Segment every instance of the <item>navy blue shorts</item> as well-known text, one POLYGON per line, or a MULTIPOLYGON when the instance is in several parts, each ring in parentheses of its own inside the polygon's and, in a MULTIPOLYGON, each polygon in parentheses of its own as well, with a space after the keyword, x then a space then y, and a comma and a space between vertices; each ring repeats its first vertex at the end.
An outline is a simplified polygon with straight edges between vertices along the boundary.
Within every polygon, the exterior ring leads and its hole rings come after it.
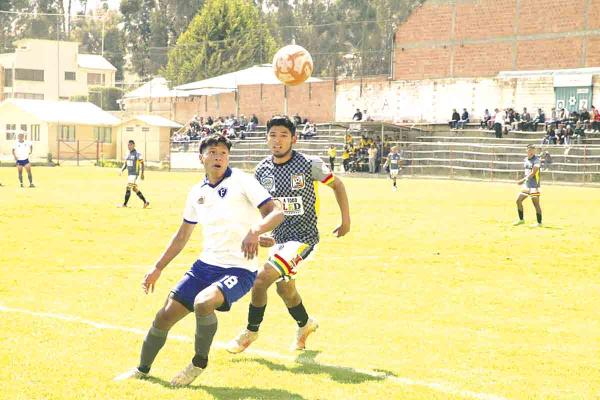
POLYGON ((18 160, 16 161, 17 165, 24 166, 30 163, 28 159, 24 160, 18 160))
POLYGON ((190 269, 178 283, 172 291, 172 298, 181 303, 192 312, 194 311, 194 301, 196 296, 204 289, 212 285, 217 286, 223 294, 225 301, 217 310, 220 311, 229 311, 233 303, 245 295, 252 287, 256 277, 257 273, 241 268, 224 268, 207 264, 198 259, 190 269))

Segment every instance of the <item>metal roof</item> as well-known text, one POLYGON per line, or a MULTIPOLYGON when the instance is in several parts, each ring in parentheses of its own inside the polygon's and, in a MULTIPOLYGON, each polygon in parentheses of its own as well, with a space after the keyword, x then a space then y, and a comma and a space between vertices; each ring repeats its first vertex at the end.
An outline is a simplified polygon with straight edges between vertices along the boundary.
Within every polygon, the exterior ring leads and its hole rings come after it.
POLYGON ((117 69, 106 59, 102 55, 84 54, 78 54, 77 59, 79 67, 87 69, 96 69, 116 71, 117 69))

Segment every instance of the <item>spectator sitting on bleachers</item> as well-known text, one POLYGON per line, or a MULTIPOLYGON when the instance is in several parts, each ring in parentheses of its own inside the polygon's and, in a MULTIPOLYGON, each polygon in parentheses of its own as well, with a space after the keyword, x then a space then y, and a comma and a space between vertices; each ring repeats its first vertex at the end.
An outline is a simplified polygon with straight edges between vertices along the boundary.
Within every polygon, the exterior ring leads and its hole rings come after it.
POLYGON ((585 138, 585 131, 584 124, 582 121, 578 121, 575 126, 573 138, 576 144, 581 144, 585 138))
POLYGON ((361 118, 365 121, 373 121, 373 118, 368 114, 366 109, 364 109, 363 112, 363 118, 361 118))
POLYGON ((542 144, 556 144, 557 140, 554 126, 555 125, 551 124, 546 126, 546 134, 542 141, 542 144))
POLYGON ((361 121, 363 116, 360 110, 360 109, 357 108, 355 114, 354 114, 352 119, 355 121, 361 121))
POLYGON ((491 119, 491 116, 488 110, 489 109, 485 109, 483 116, 481 118, 480 125, 480 129, 488 129, 488 123, 491 119))
POLYGON ((297 112, 293 117, 293 121, 295 126, 297 127, 302 124, 302 119, 297 112))
POLYGON ((524 131, 528 131, 531 129, 532 125, 532 120, 531 116, 526 107, 524 107, 521 116, 521 122, 518 127, 518 129, 524 131))
POLYGON ((312 122, 308 121, 307 122, 304 126, 302 131, 299 136, 300 139, 304 139, 311 138, 315 136, 316 136, 316 125, 311 123, 312 122))
POLYGON ((565 145, 569 145, 572 143, 572 139, 574 135, 574 131, 572 126, 571 124, 567 124, 565 128, 564 135, 564 143, 565 145))
POLYGON ((564 107, 560 109, 557 115, 557 118, 558 124, 564 124, 569 121, 569 114, 568 110, 565 110, 564 107))
POLYGON ((542 161, 541 159, 542 166, 541 170, 543 171, 547 171, 549 170, 552 163, 553 162, 550 153, 547 151, 545 151, 542 156, 542 161))
POLYGON ((469 122, 469 114, 466 108, 463 108, 463 112, 459 120, 456 125, 457 129, 464 129, 464 125, 469 122))
POLYGON ((542 109, 540 108, 538 108, 537 115, 533 121, 532 124, 532 129, 533 131, 537 131, 537 128, 538 124, 544 123, 545 125, 545 115, 542 109))
POLYGON ((593 106, 592 107, 591 124, 591 128, 594 134, 600 132, 600 111, 598 111, 598 109, 593 106))
POLYGON ((449 126, 451 129, 455 129, 457 124, 460 119, 460 116, 456 109, 453 109, 453 113, 452 114, 451 119, 449 122, 449 126))
POLYGON ((586 107, 582 107, 581 112, 579 115, 579 120, 581 121, 583 130, 586 130, 590 128, 590 123, 591 117, 586 107))
POLYGON ((563 145, 561 144, 565 144, 566 128, 564 124, 560 123, 557 128, 555 133, 556 135, 556 144, 563 145))
POLYGON ((552 107, 550 117, 551 118, 546 121, 546 125, 550 125, 552 124, 556 126, 557 128, 558 124, 558 114, 555 107, 552 107))
POLYGON ((512 117, 511 127, 511 131, 515 131, 519 130, 519 127, 521 123, 521 115, 517 112, 513 110, 512 117))

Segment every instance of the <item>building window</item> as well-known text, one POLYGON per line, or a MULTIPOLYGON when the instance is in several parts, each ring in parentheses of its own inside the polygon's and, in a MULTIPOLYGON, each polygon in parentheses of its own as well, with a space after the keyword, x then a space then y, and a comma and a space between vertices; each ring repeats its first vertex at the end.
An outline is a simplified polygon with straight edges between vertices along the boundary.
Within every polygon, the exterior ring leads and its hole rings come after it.
POLYGON ((151 130, 147 127, 142 127, 141 131, 144 132, 148 132, 151 130))
POLYGON ((32 81, 37 81, 44 82, 44 70, 22 69, 17 68, 15 71, 15 80, 32 81))
POLYGON ((87 81, 88 85, 104 85, 105 81, 105 77, 104 74, 96 73, 88 73, 87 76, 87 81))
POLYGON ((112 128, 110 127, 94 127, 94 133, 96 140, 102 143, 111 143, 112 139, 112 128))
POLYGON ((133 132, 134 130, 134 128, 132 127, 126 127, 125 131, 128 132, 133 132))
POLYGON ((42 100, 44 99, 44 95, 43 94, 29 93, 24 93, 16 92, 18 93, 14 93, 14 98, 23 99, 27 99, 42 100))
POLYGON ((30 140, 33 141, 40 141, 40 125, 38 124, 34 125, 31 125, 30 128, 31 136, 30 140))
POLYGON ((4 86, 7 87, 12 87, 13 85, 13 70, 11 69, 5 69, 4 72, 4 86))
POLYGON ((76 72, 71 72, 65 71, 65 80, 68 81, 75 81, 76 79, 76 72))
POLYGON ((60 140, 65 141, 75 141, 75 126, 60 126, 60 140))
POLYGON ((16 136, 15 134, 16 132, 16 124, 6 124, 6 140, 14 140, 16 136))

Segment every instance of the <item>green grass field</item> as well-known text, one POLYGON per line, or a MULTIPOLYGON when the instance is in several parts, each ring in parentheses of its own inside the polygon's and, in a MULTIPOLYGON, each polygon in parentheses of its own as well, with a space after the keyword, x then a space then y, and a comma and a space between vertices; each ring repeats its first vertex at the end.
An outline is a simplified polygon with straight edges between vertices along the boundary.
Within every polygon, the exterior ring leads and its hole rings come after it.
MULTIPOLYGON (((149 380, 114 383, 111 378, 136 365, 143 336, 171 288, 195 259, 203 242, 198 228, 186 250, 165 270, 154 294, 144 295, 139 284, 145 272, 158 257, 179 224, 187 190, 202 177, 199 173, 148 172, 142 189, 153 207, 143 211, 140 200, 132 196, 130 209, 118 209, 126 179, 114 169, 61 167, 33 169, 38 189, 17 189, 15 169, 1 168, 0 173, 0 269, 0 399, 449 399, 600 399, 600 189, 553 186, 543 187, 544 228, 513 227, 517 184, 406 179, 399 181, 399 191, 394 193, 388 180, 345 178, 352 206, 352 231, 346 238, 336 239, 330 233, 338 221, 338 209, 331 191, 323 187, 320 225, 322 240, 316 258, 299 273, 298 284, 308 311, 320 321, 321 329, 309 339, 307 352, 298 353, 288 350, 296 327, 273 290, 259 340, 245 354, 233 356, 217 346, 237 334, 245 324, 248 295, 227 314, 219 314, 219 327, 208 370, 188 389, 171 389, 167 383, 193 356, 194 321, 192 315, 176 326, 157 360, 149 380)), ((526 222, 534 222, 533 206, 526 202, 526 222)))

